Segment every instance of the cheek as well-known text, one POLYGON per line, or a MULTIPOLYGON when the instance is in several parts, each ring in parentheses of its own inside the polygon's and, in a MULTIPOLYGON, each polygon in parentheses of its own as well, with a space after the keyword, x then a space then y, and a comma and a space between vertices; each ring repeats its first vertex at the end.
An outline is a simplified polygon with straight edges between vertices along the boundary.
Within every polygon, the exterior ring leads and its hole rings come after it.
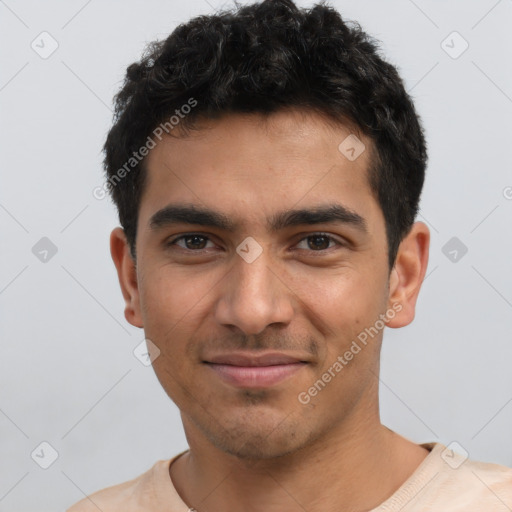
POLYGON ((311 273, 307 272, 302 275, 302 279, 295 280, 295 286, 300 287, 301 295, 314 310, 335 326, 360 321, 360 317, 377 307, 381 291, 374 275, 355 268, 343 268, 343 269, 311 273))
POLYGON ((351 268, 324 276, 317 274, 314 278, 303 276, 301 287, 302 295, 306 306, 304 314, 309 316, 311 323, 325 336, 328 358, 335 360, 337 356, 345 352, 364 330, 374 325, 386 304, 383 284, 375 273, 361 271, 351 268))
POLYGON ((180 407, 186 407, 189 399, 188 392, 194 388, 191 369, 194 359, 187 351, 190 345, 189 341, 197 336, 197 331, 204 316, 208 300, 208 290, 203 279, 184 276, 177 270, 167 266, 161 266, 146 274, 140 291, 141 299, 141 308, 143 312, 145 335, 160 349, 160 354, 153 362, 153 368, 158 379, 170 398, 180 407))
POLYGON ((141 296, 141 308, 143 312, 145 321, 149 327, 166 326, 179 323, 186 323, 188 318, 192 316, 203 307, 203 302, 207 300, 209 291, 211 291, 215 283, 215 279, 208 279, 207 274, 199 273, 194 276, 190 272, 183 272, 168 265, 159 267, 147 272, 142 283, 141 296))

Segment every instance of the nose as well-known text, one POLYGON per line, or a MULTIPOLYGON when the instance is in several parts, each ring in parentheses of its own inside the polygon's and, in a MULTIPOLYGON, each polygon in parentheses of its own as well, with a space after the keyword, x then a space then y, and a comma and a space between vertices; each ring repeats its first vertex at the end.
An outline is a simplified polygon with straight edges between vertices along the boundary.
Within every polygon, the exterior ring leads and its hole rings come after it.
POLYGON ((293 293, 283 280, 283 273, 272 267, 272 263, 264 250, 258 258, 250 263, 237 255, 233 266, 224 279, 220 290, 220 296, 216 306, 215 313, 217 322, 225 326, 235 326, 248 335, 254 335, 264 331, 270 324, 289 324, 293 316, 293 293))

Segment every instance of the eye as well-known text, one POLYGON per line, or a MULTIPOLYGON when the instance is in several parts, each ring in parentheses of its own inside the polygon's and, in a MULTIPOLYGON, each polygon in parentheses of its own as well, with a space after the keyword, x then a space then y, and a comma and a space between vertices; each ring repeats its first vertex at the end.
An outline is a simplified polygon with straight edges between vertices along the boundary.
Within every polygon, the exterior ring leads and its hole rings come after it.
POLYGON ((340 246, 344 245, 339 241, 333 237, 325 233, 314 233, 316 234, 309 235, 301 240, 297 246, 298 247, 301 249, 310 249, 315 252, 319 252, 324 251, 330 248, 329 246, 331 242, 332 242, 340 246), (305 240, 306 247, 299 247, 305 240))
POLYGON ((165 245, 170 246, 177 245, 185 250, 196 251, 202 250, 206 248, 207 241, 209 241, 213 244, 210 239, 206 236, 198 233, 189 233, 175 238, 167 243, 165 245), (183 241, 183 245, 176 243, 180 241, 183 241))
MULTIPOLYGON (((206 249, 215 247, 215 245, 208 236, 198 233, 187 233, 170 240, 164 244, 168 247, 177 246, 187 251, 194 252, 199 252, 206 249), (208 242, 212 245, 207 246, 208 242)), ((322 252, 327 250, 333 248, 332 244, 344 247, 343 243, 332 236, 325 233, 315 233, 302 238, 299 242, 296 247, 301 250, 305 250, 311 252, 322 252)))

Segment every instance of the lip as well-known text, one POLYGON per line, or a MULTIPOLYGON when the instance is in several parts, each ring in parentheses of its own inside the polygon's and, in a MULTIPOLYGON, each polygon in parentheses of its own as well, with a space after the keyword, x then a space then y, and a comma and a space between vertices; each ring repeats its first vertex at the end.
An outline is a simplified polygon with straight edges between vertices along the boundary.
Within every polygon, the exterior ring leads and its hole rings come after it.
POLYGON ((261 388, 273 386, 281 382, 299 371, 309 363, 298 357, 287 354, 274 352, 259 355, 243 353, 234 353, 217 355, 204 362, 210 368, 224 381, 235 386, 247 388, 261 388))
POLYGON ((208 358, 205 362, 217 364, 252 367, 255 366, 264 366, 283 365, 302 362, 306 361, 299 356, 295 356, 290 354, 274 352, 260 354, 244 352, 234 352, 232 353, 221 354, 208 358))

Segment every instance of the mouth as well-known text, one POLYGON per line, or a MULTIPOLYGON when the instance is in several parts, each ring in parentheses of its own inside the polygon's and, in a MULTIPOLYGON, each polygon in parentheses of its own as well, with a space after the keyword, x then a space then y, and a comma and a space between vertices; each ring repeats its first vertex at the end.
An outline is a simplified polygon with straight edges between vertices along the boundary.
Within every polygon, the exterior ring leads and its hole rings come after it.
POLYGON ((258 356, 245 353, 232 353, 213 357, 206 361, 203 361, 221 380, 237 387, 250 388, 263 388, 273 386, 296 374, 309 363, 299 357, 281 353, 269 353, 258 356))

